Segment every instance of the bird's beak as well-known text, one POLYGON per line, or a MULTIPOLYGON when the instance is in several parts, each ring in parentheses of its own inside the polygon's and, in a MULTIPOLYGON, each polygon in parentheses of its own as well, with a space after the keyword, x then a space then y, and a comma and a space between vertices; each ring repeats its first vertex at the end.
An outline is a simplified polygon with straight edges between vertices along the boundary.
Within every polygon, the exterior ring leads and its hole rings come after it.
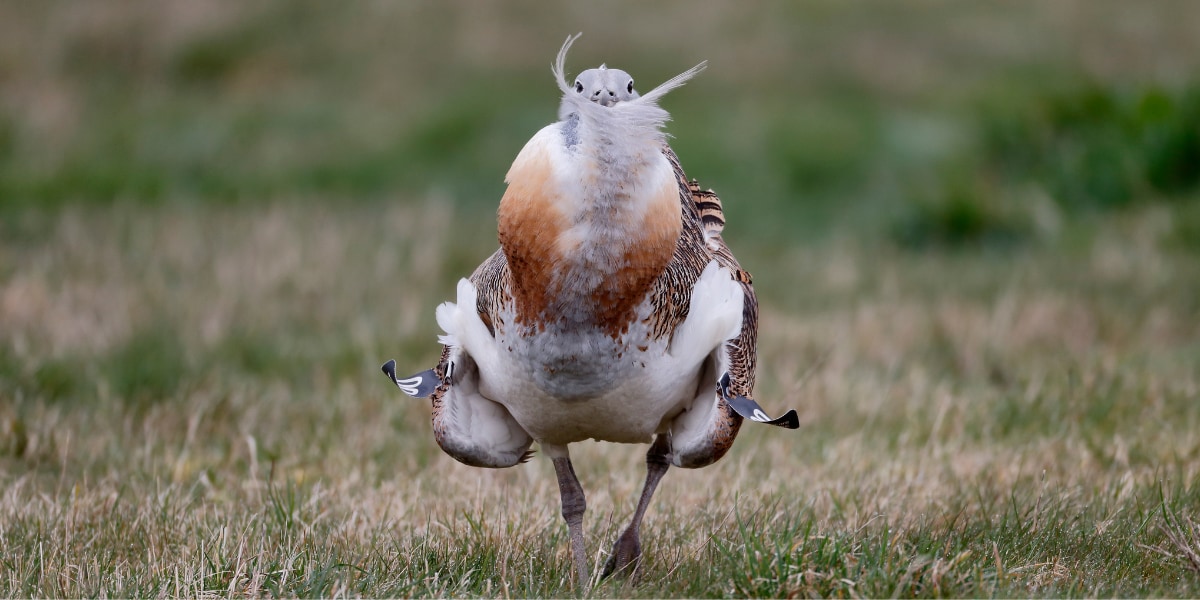
POLYGON ((605 107, 610 107, 619 102, 615 94, 606 89, 597 97, 594 97, 592 101, 597 103, 605 107))

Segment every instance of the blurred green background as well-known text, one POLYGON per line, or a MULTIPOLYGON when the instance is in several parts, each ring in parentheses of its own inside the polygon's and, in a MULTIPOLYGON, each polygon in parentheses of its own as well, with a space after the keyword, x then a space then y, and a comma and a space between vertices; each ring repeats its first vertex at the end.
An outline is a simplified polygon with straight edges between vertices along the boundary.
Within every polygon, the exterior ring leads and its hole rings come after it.
MULTIPOLYGON (((1165 201, 1193 214, 1200 168, 1199 8, 1193 3, 1066 2, 942 3, 576 3, 364 2, 149 2, 7 2, 0 10, 0 203, 6 213, 76 204, 243 204, 276 201, 409 202, 432 193, 485 216, 501 195, 503 174, 526 138, 555 117, 557 94, 548 66, 565 35, 584 31, 567 64, 573 72, 604 62, 632 71, 643 90, 704 59, 711 65, 699 79, 667 99, 674 145, 688 171, 725 198, 733 236, 789 243, 847 230, 909 247, 1022 244, 1060 235, 1062 225, 1094 214, 1165 201)), ((1194 214, 1179 234, 1194 241, 1194 214)))

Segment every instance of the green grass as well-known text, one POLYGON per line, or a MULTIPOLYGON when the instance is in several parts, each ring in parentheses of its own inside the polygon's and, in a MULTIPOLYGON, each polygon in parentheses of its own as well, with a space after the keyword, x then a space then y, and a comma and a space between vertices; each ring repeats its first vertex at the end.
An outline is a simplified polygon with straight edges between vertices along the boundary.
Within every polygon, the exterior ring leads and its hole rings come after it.
MULTIPOLYGON (((727 458, 707 469, 669 471, 643 526, 644 575, 639 585, 598 581, 592 597, 902 596, 907 597, 1196 597, 1200 588, 1200 232, 1194 140, 1197 47, 1191 4, 1120 20, 1089 4, 1054 13, 1033 4, 910 7, 765 4, 753 15, 731 4, 703 14, 687 5, 383 5, 346 10, 321 3, 264 3, 209 12, 192 4, 90 5, 35 3, 0 8, 0 456, 0 596, 573 596, 575 588, 553 469, 545 458, 498 472, 464 467, 441 453, 431 437, 427 404, 402 397, 377 369, 389 357, 413 371, 432 365, 438 350, 433 310, 495 246, 493 214, 507 166, 524 141, 555 114, 548 64, 565 34, 584 29, 572 66, 604 61, 634 70, 643 89, 707 57, 705 75, 667 98, 674 144, 690 173, 722 194, 730 222, 725 236, 754 277, 762 306, 758 400, 771 410, 799 409, 800 432, 747 425, 727 458)), ((601 565, 640 493, 645 447, 577 443, 571 452, 589 502, 584 524, 594 571, 601 565)))

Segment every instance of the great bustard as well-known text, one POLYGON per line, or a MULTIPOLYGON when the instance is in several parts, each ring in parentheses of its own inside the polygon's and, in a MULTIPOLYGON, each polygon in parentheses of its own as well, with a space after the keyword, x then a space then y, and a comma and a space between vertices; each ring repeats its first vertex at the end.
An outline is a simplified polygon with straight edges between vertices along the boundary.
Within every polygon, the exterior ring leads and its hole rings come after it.
POLYGON ((755 379, 757 305, 749 274, 742 269, 720 236, 725 222, 719 198, 687 179, 662 130, 670 115, 656 103, 704 68, 704 62, 639 97, 629 73, 603 66, 583 71, 570 86, 562 75, 565 55, 578 35, 567 38, 552 69, 563 94, 558 121, 542 129, 523 147, 505 178, 508 185, 498 210, 499 249, 457 286, 457 301, 437 307, 443 351, 437 367, 407 379, 397 379, 393 360, 382 368, 403 391, 417 397, 432 396, 434 438, 445 452, 466 465, 501 468, 528 461, 534 440, 554 462, 580 586, 590 583, 582 529, 585 499, 568 454, 568 444, 590 439, 628 443, 650 443, 647 479, 631 523, 618 538, 603 574, 637 569, 640 556, 639 525, 658 482, 670 465, 697 469, 719 460, 731 447, 744 417, 793 429, 799 426, 795 411, 771 420, 750 397, 755 379))

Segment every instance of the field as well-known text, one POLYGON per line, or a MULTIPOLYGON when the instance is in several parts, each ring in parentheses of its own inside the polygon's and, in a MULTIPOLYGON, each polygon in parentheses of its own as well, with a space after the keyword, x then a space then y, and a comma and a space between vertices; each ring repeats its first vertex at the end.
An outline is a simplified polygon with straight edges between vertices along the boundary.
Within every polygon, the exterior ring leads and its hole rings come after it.
MULTIPOLYGON (((641 582, 596 581, 591 597, 899 596, 1194 597, 1200 594, 1200 38, 1196 3, 762 4, 754 14, 732 5, 536 4, 149 3, 25 3, 0 6, 0 596, 573 596, 576 592, 552 465, 543 455, 511 470, 470 469, 442 454, 431 437, 428 404, 403 397, 378 371, 389 357, 413 373, 437 359, 435 308, 495 246, 494 213, 506 168, 527 137, 554 118, 557 94, 547 68, 565 35, 583 30, 568 70, 603 62, 630 70, 644 90, 706 58, 708 71, 666 99, 673 144, 690 174, 722 195, 729 222, 725 237, 754 278, 762 307, 757 400, 771 411, 799 410, 797 433, 747 423, 729 456, 708 469, 668 471, 643 526, 645 560, 641 582)), ((645 446, 583 443, 571 450, 589 504, 584 524, 595 571, 631 513, 643 479, 645 446)))

